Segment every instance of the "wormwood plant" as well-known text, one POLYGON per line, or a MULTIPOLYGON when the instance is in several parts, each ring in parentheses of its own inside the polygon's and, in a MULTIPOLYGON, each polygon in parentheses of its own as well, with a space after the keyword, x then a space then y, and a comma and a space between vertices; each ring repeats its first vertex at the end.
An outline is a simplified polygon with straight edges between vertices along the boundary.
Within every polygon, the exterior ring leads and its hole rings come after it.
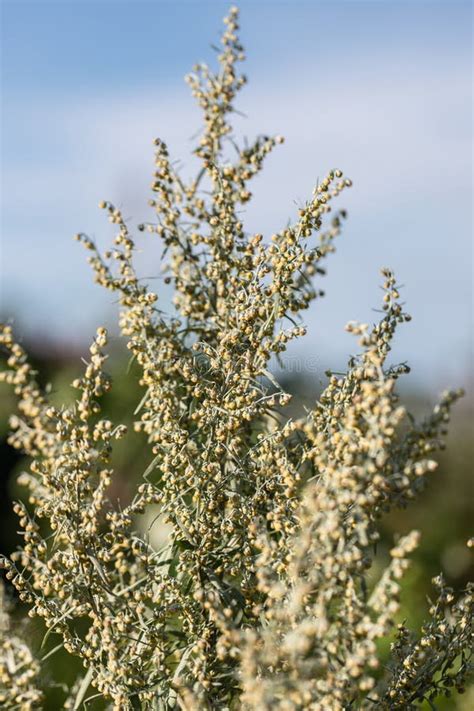
MULTIPOLYGON (((339 232, 345 212, 332 212, 332 202, 350 183, 338 169, 328 173, 290 225, 268 239, 244 231, 240 208, 251 199, 249 185, 280 138, 260 137, 249 147, 238 148, 230 124, 236 94, 246 81, 236 70, 244 54, 237 36, 237 10, 233 8, 226 19, 217 74, 201 64, 186 78, 204 114, 204 129, 195 152, 203 165, 196 178, 186 183, 173 167, 165 144, 157 139, 151 205, 155 213, 149 224, 137 226, 162 241, 175 294, 176 313, 168 318, 157 306, 158 297, 134 269, 134 240, 120 210, 108 202, 100 203, 117 230, 113 248, 102 256, 86 235, 76 236, 88 250, 96 281, 119 296, 121 333, 140 368, 143 393, 131 428, 101 417, 100 399, 112 385, 105 371, 107 332, 99 327, 83 374, 71 384, 79 392, 73 405, 53 406, 8 324, 0 332, 7 363, 0 376, 18 395, 18 414, 12 416, 10 444, 30 457, 29 471, 19 477, 29 493, 15 505, 24 543, 3 565, 29 615, 41 618, 55 643, 82 660, 84 671, 64 702, 64 708, 91 707, 101 698, 109 709, 237 709, 274 710, 410 709, 464 686, 472 646, 472 590, 456 595, 437 577, 428 622, 416 632, 399 623, 400 581, 420 535, 415 531, 395 542, 387 568, 377 580, 371 571, 380 520, 391 508, 409 504, 423 488, 425 476, 437 467, 431 456, 442 445, 451 406, 461 393, 448 391, 427 419, 418 425, 399 403, 394 384, 407 367, 386 365, 392 339, 399 324, 407 321, 393 272, 383 268, 382 318, 374 325, 350 323, 347 328, 358 339, 360 354, 350 358, 345 375, 328 374, 328 385, 304 418, 290 420, 284 410, 290 399, 268 372, 270 357, 285 350, 289 341, 305 333, 299 316, 320 293, 313 283, 339 232), (114 474, 109 461, 116 439, 136 436, 133 431, 145 434, 151 460, 131 501, 123 509, 107 495, 114 474), (138 524, 140 514, 156 505, 172 529, 165 546, 156 550, 138 524), (377 641, 392 635, 390 657, 383 662, 377 641)), ((25 642, 10 634, 8 616, 1 614, 0 702, 3 708, 31 709, 42 705, 41 669, 25 642)))

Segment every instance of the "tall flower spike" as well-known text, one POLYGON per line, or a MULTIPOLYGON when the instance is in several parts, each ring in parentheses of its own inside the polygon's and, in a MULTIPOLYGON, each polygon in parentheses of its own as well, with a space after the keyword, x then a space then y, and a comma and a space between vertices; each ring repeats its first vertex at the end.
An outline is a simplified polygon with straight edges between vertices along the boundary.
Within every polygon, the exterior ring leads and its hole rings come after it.
MULTIPOLYGON (((227 15, 216 72, 202 64, 187 78, 203 112, 204 127, 195 152, 202 163, 198 175, 184 181, 163 140, 156 138, 150 221, 136 228, 159 239, 163 247, 163 278, 174 287, 174 314, 166 315, 160 307, 161 288, 154 289, 136 272, 134 231, 113 202, 100 203, 116 233, 112 247, 103 254, 84 233, 76 236, 87 250, 95 281, 118 297, 120 331, 138 370, 137 404, 125 425, 104 417, 102 403, 112 384, 105 371, 107 332, 101 327, 93 338, 83 371, 72 383, 76 395, 67 405, 54 405, 8 325, 0 329, 0 347, 6 358, 0 381, 12 386, 18 398, 18 413, 12 417, 10 443, 29 457, 28 468, 18 479, 28 492, 15 506, 23 543, 2 565, 29 615, 44 623, 43 660, 56 653, 58 638, 64 651, 80 660, 82 670, 64 697, 64 709, 97 704, 116 711, 170 709, 328 710, 412 708, 413 703, 464 683, 469 662, 469 595, 457 596, 442 584, 428 623, 417 636, 401 627, 389 661, 382 664, 377 641, 391 633, 400 604, 400 580, 419 537, 416 531, 395 542, 386 570, 374 581, 374 549, 379 537, 379 520, 391 507, 407 505, 421 490, 425 475, 434 469, 433 453, 444 444, 445 425, 458 392, 447 393, 431 416, 418 426, 399 403, 395 383, 408 367, 386 365, 397 326, 407 320, 393 272, 383 269, 383 316, 377 325, 350 323, 347 329, 358 338, 361 352, 349 360, 346 374, 330 374, 326 389, 302 419, 291 420, 286 409, 291 399, 270 372, 272 360, 307 331, 300 316, 322 292, 319 282, 347 214, 333 211, 334 200, 352 184, 339 169, 329 171, 287 226, 270 236, 246 232, 242 209, 252 198, 250 184, 281 137, 260 136, 241 147, 231 125, 237 93, 246 81, 236 70, 244 54, 238 35, 238 11, 233 7, 227 15), (115 475, 111 461, 116 439, 137 437, 149 460, 145 472, 129 472, 136 485, 128 501, 118 504, 109 489, 115 475), (158 545, 144 528, 142 514, 167 523, 165 540, 158 545)), ((40 700, 38 665, 17 638, 0 649, 0 703, 27 710, 40 700)))

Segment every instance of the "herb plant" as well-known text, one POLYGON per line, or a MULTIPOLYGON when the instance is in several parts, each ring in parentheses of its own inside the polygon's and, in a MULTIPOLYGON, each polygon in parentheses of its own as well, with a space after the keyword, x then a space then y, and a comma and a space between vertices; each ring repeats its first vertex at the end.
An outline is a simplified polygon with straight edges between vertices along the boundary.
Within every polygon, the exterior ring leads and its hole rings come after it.
MULTIPOLYGON (((107 331, 97 329, 83 374, 71 383, 78 393, 72 404, 53 405, 8 324, 2 327, 0 339, 6 362, 0 377, 18 396, 18 413, 12 416, 9 443, 29 457, 29 469, 19 477, 27 492, 16 506, 23 543, 2 565, 30 616, 39 617, 58 646, 82 660, 84 672, 65 696, 63 708, 158 709, 225 709, 341 711, 345 709, 409 709, 464 688, 472 646, 472 588, 456 594, 437 577, 429 618, 420 631, 408 630, 400 606, 400 581, 420 536, 416 530, 396 541, 383 574, 374 580, 373 566, 381 519, 392 508, 411 504, 436 466, 432 456, 443 445, 450 408, 461 393, 448 391, 425 421, 417 424, 400 403, 395 384, 408 367, 386 364, 396 329, 407 320, 393 271, 382 269, 382 316, 374 326, 352 322, 347 327, 357 340, 360 354, 349 358, 345 374, 328 373, 328 383, 312 409, 300 418, 289 418, 285 409, 291 399, 270 372, 270 359, 306 332, 300 316, 320 294, 319 281, 346 214, 332 205, 351 182, 338 170, 330 170, 289 225, 269 238, 245 232, 241 208, 251 199, 250 184, 281 137, 259 136, 250 147, 239 147, 230 123, 237 93, 246 81, 236 68, 245 56, 238 37, 238 11, 232 7, 225 21, 217 73, 201 64, 186 78, 204 115, 204 127, 195 151, 202 168, 189 183, 175 170, 164 141, 156 139, 151 222, 136 227, 163 243, 169 281, 173 284, 175 313, 168 316, 159 308, 159 297, 137 273, 134 264, 135 241, 121 211, 108 201, 100 204, 117 230, 113 247, 102 255, 88 236, 76 235, 87 250, 96 281, 119 297, 121 334, 140 369, 141 400, 127 424, 101 418, 101 398, 112 386, 105 371, 107 331), (109 461, 116 440, 143 436, 150 461, 129 504, 122 508, 108 495, 114 474, 109 461), (171 530, 165 544, 157 549, 139 523, 142 513, 156 506, 171 530), (389 658, 383 658, 379 641, 392 638, 389 658)), ((6 609, 0 617, 0 704, 7 709, 40 709, 44 698, 40 665, 25 641, 13 634, 6 609)))

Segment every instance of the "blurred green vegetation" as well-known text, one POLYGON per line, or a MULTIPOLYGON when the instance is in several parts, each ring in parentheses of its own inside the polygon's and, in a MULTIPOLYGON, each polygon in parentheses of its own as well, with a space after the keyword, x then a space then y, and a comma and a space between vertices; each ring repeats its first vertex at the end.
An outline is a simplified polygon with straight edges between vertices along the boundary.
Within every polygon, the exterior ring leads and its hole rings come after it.
MULTIPOLYGON (((474 495, 472 463, 474 459, 473 398, 466 397, 456 408, 450 427, 447 449, 438 456, 440 466, 431 476, 423 497, 404 510, 392 512, 382 520, 382 538, 373 572, 374 578, 387 560, 394 538, 416 528, 421 531, 422 538, 403 586, 403 616, 413 628, 419 627, 426 617, 432 577, 443 571, 448 582, 455 590, 461 590, 469 579, 473 578, 469 555, 465 542, 471 536, 474 517, 474 495)), ((7 444, 8 416, 15 410, 15 396, 7 387, 2 387, 0 402, 0 446, 2 458, 0 513, 0 552, 9 554, 20 542, 16 532, 16 519, 11 510, 12 501, 20 497, 21 493, 15 482, 17 473, 26 465, 22 457, 7 444)), ((50 383, 50 397, 55 404, 70 402, 75 395, 69 383, 81 372, 81 358, 87 353, 56 347, 52 348, 32 343, 28 349, 44 386, 50 383)), ((128 424, 144 393, 138 382, 138 370, 126 352, 118 350, 111 355, 108 369, 113 379, 113 388, 102 400, 104 415, 115 422, 128 424)), ((143 435, 130 431, 127 437, 115 445, 112 463, 115 471, 111 495, 118 505, 125 505, 131 497, 135 484, 150 462, 152 456, 143 435)), ((80 671, 80 663, 60 650, 50 656, 45 666, 46 710, 54 711, 62 705, 65 689, 80 671)), ((295 415, 305 407, 311 407, 318 394, 315 377, 287 376, 282 385, 295 396, 291 414, 295 415)), ((42 657, 58 644, 59 638, 52 633, 40 651, 45 632, 41 620, 30 621, 17 606, 17 625, 22 627, 31 645, 42 657)), ((429 413, 433 403, 432 394, 404 390, 403 402, 417 418, 429 413)), ((466 711, 474 708, 474 687, 470 687, 462 698, 442 700, 437 707, 441 709, 455 708, 466 711)), ((154 521, 152 535, 163 536, 159 521, 154 521)), ((155 517, 154 513, 139 524, 149 529, 155 517)), ((103 707, 94 702, 89 708, 99 709, 103 707)))

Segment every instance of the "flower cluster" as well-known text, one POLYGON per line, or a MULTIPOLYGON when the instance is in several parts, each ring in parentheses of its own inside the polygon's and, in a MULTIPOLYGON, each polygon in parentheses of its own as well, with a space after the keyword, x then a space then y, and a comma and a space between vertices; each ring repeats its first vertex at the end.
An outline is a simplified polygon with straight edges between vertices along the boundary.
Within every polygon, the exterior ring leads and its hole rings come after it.
MULTIPOLYGON (((107 200, 99 204, 117 230, 112 248, 103 255, 87 235, 76 235, 89 252, 95 280, 119 298, 121 335, 139 368, 140 400, 127 426, 102 417, 100 400, 112 385, 105 372, 107 331, 98 328, 82 375, 71 384, 78 394, 69 405, 54 406, 8 324, 1 328, 0 345, 7 359, 0 380, 11 385, 18 397, 18 413, 11 418, 10 444, 30 457, 29 471, 19 476, 28 493, 15 507, 23 538, 22 547, 1 563, 30 616, 39 617, 68 653, 81 659, 84 669, 64 701, 64 708, 77 708, 98 698, 112 709, 282 709, 411 708, 415 702, 461 687, 468 669, 468 650, 472 635, 469 595, 457 597, 442 584, 431 618, 419 637, 400 626, 390 663, 382 670, 377 640, 392 633, 399 608, 400 580, 420 534, 414 532, 395 543, 387 568, 377 583, 369 579, 380 519, 391 507, 407 505, 421 490, 426 475, 436 467, 430 455, 442 445, 450 409, 460 392, 447 393, 430 417, 418 426, 401 406, 394 386, 407 367, 385 365, 396 327, 407 320, 393 273, 383 269, 383 316, 377 325, 349 323, 348 330, 359 338, 360 355, 350 358, 346 374, 330 374, 327 387, 306 417, 292 421, 284 412, 290 399, 269 371, 269 360, 306 332, 300 314, 322 293, 317 284, 346 214, 333 211, 333 200, 352 183, 338 169, 330 170, 289 225, 269 238, 245 232, 241 207, 251 199, 250 182, 281 137, 259 136, 251 146, 239 147, 230 125, 236 94, 246 81, 236 68, 244 56, 238 37, 238 11, 233 7, 226 19, 217 73, 200 64, 187 79, 204 115, 204 129, 194 153, 202 164, 198 176, 188 181, 178 173, 162 140, 156 138, 151 222, 136 226, 162 242, 165 278, 175 289, 175 314, 168 316, 158 307, 159 297, 135 271, 135 237, 120 210, 107 200), (149 463, 129 504, 120 508, 110 495, 113 443, 140 434, 149 444, 149 463), (162 547, 154 547, 138 523, 142 513, 158 508, 171 533, 162 547)), ((29 709, 42 703, 35 685, 40 666, 17 638, 2 643, 0 697, 5 708, 29 709)))
POLYGON ((28 646, 17 634, 12 634, 12 622, 10 617, 3 584, 0 587, 0 704, 2 708, 19 708, 25 711, 37 708, 44 698, 39 686, 40 664, 35 660, 28 646))

